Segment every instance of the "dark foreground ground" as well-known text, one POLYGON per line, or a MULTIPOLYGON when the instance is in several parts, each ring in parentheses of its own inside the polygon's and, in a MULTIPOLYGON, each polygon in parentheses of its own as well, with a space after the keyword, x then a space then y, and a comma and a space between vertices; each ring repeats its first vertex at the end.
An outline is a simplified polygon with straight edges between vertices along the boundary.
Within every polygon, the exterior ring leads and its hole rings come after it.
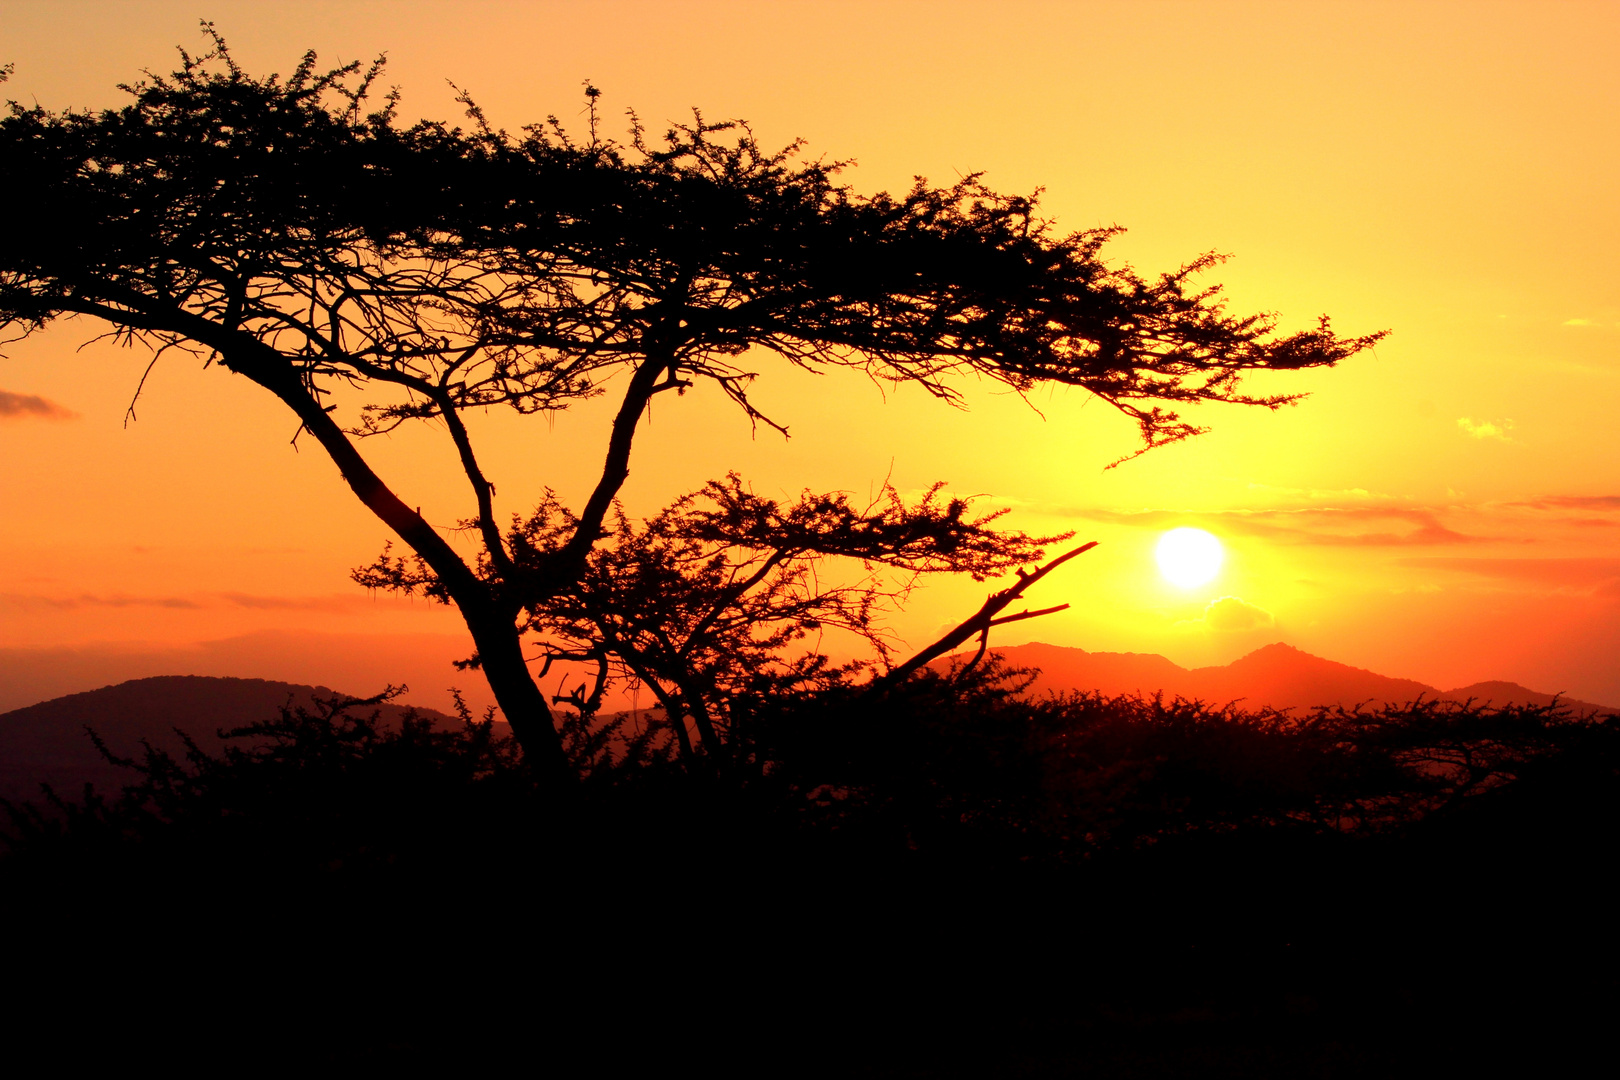
POLYGON ((1315 735, 1226 713, 1083 707, 1045 714, 980 702, 957 718, 929 712, 937 744, 903 728, 905 752, 878 769, 870 746, 852 768, 782 734, 784 768, 746 783, 662 766, 592 782, 567 804, 543 803, 484 746, 373 732, 339 752, 312 748, 305 717, 297 752, 188 773, 149 773, 141 799, 18 838, 3 862, 5 1059, 35 1067, 274 1073, 303 1069, 575 1075, 1270 1077, 1456 1076, 1472 1072, 1574 1075, 1611 1056, 1617 956, 1612 877, 1619 805, 1608 728, 1531 713, 1422 720, 1419 744, 1496 755, 1501 782, 1436 808, 1433 753, 1411 781, 1387 772, 1367 747, 1413 746, 1411 716, 1315 735), (1321 807, 1330 787, 1337 806, 1405 807, 1402 827, 1299 826, 1302 805, 1321 807), (827 799, 780 777, 792 764, 865 782, 827 799))
POLYGON ((1212 879, 1154 882, 1144 894, 1023 881, 889 880, 819 874, 810 879, 565 878, 536 893, 437 888, 315 893, 193 888, 183 894, 135 896, 119 881, 45 911, 10 905, 6 973, 7 1059, 61 1067, 104 1065, 277 1070, 322 1063, 409 1070, 513 1067, 529 1074, 710 1072, 731 1075, 1222 1077, 1452 1076, 1471 1068, 1571 1075, 1583 1055, 1609 1056, 1617 991, 1610 915, 1568 900, 1527 904, 1381 883, 1376 895, 1347 882, 1212 879))

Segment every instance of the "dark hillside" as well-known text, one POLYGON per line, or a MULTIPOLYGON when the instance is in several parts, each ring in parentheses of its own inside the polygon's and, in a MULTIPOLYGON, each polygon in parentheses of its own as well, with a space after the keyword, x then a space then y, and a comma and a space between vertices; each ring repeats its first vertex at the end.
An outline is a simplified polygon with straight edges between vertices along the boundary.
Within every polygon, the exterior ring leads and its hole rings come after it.
MULTIPOLYGON (((1462 702, 1471 701, 1496 705, 1550 705, 1555 701, 1555 695, 1536 692, 1514 683, 1496 680, 1477 683, 1444 692, 1439 695, 1444 700, 1462 702)), ((1620 710, 1579 701, 1563 696, 1557 696, 1556 700, 1579 711, 1598 710, 1612 712, 1620 710)))
POLYGON ((1246 706, 1309 707, 1320 705, 1349 705, 1363 701, 1401 703, 1435 695, 1435 689, 1414 680, 1389 677, 1318 657, 1278 642, 1256 650, 1227 665, 1194 669, 1189 673, 1196 696, 1213 701, 1242 700, 1246 706))
MULTIPOLYGON (((134 680, 0 714, 0 799, 38 800, 41 782, 50 784, 62 797, 76 797, 87 782, 104 791, 115 792, 134 775, 104 760, 85 731, 94 728, 112 752, 126 757, 139 751, 142 739, 176 754, 184 749, 175 729, 185 732, 207 750, 219 750, 218 730, 274 718, 282 705, 310 705, 316 697, 336 696, 327 688, 264 680, 194 676, 164 676, 134 680)), ((381 705, 381 720, 397 724, 406 709, 396 705, 381 705)), ((442 713, 419 709, 417 714, 439 721, 454 722, 442 713)))

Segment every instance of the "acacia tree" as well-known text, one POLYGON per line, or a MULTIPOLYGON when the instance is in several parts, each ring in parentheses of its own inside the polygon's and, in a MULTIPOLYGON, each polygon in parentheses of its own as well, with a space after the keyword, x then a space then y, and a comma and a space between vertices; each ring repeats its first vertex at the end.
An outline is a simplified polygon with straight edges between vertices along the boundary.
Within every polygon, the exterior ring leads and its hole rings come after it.
MULTIPOLYGON (((163 78, 148 73, 121 110, 56 112, 13 104, 0 125, 0 195, 15 212, 0 240, 0 323, 26 335, 63 316, 87 316, 156 351, 187 348, 276 395, 335 463, 346 483, 408 550, 355 572, 363 583, 430 593, 460 610, 493 693, 529 759, 561 774, 568 770, 552 709, 524 661, 524 635, 539 635, 554 656, 595 662, 599 679, 561 698, 589 713, 614 673, 642 678, 659 696, 684 742, 688 717, 706 750, 724 743, 724 702, 744 678, 793 682, 827 672, 820 658, 789 660, 783 650, 824 625, 876 637, 874 584, 822 589, 808 572, 814 560, 835 556, 910 573, 967 572, 982 579, 1030 562, 1053 540, 1009 532, 937 490, 909 504, 889 490, 870 508, 812 492, 787 505, 756 497, 736 477, 717 482, 639 525, 616 509, 638 424, 653 399, 706 381, 726 393, 750 422, 786 430, 749 398, 755 363, 771 357, 806 369, 850 368, 956 402, 963 377, 979 376, 1023 392, 1043 382, 1082 387, 1135 420, 1146 450, 1199 433, 1176 409, 1209 400, 1276 408, 1294 398, 1243 393, 1244 372, 1331 366, 1379 337, 1336 337, 1324 317, 1317 329, 1279 336, 1269 315, 1228 315, 1217 289, 1192 283, 1218 260, 1207 255, 1152 280, 1101 260, 1111 228, 1060 234, 1029 197, 1001 196, 972 176, 954 185, 864 196, 838 181, 840 165, 762 149, 746 125, 694 119, 651 141, 634 117, 627 142, 600 138, 593 107, 588 139, 575 141, 554 120, 514 135, 492 128, 467 98, 469 126, 398 122, 392 92, 374 105, 368 93, 383 65, 319 72, 311 52, 288 78, 248 76, 209 26, 212 48, 163 78), (504 527, 464 419, 471 410, 551 413, 605 392, 619 396, 597 483, 581 508, 552 499, 504 527), (459 551, 365 461, 364 438, 419 421, 441 426, 470 486, 472 552, 459 551), (340 417, 335 391, 362 390, 367 404, 340 417)), ((961 640, 997 621, 987 606, 961 640)))

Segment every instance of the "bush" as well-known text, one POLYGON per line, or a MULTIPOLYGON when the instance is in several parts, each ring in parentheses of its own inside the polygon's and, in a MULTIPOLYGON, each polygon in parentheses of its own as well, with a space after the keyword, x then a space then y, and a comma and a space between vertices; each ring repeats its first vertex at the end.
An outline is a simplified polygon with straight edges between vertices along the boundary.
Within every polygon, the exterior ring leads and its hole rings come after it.
POLYGON ((1214 842, 1392 845, 1443 834, 1460 845, 1472 829, 1533 829, 1566 837, 1612 826, 1620 739, 1611 720, 1555 706, 1489 706, 1438 701, 1295 714, 1157 697, 1078 695, 1029 700, 1024 673, 991 667, 952 674, 926 672, 880 695, 844 687, 741 703, 731 756, 682 765, 658 716, 628 733, 624 715, 564 729, 584 779, 569 796, 541 795, 509 737, 465 713, 456 728, 437 727, 412 713, 393 727, 366 710, 389 697, 326 700, 224 733, 234 744, 214 757, 189 740, 183 759, 147 746, 121 796, 70 803, 47 792, 50 807, 12 807, 11 861, 113 859, 132 866, 210 865, 215 872, 356 876, 500 853, 500 860, 628 857, 788 859, 813 851, 859 861, 1070 865, 1214 842))
POLYGON ((928 1075, 1394 1075, 1411 1066, 1406 1040, 1445 1037, 1445 1063, 1485 1046, 1502 1061, 1511 1031, 1559 1031, 1570 1047, 1615 993, 1605 857, 1617 837, 1620 749, 1612 722, 1550 707, 1489 708, 1438 702, 1292 715, 1149 697, 1023 699, 1015 671, 922 674, 878 697, 839 689, 742 703, 729 758, 685 765, 617 717, 570 739, 591 768, 567 798, 546 797, 497 728, 466 716, 456 728, 380 723, 367 702, 332 700, 238 729, 223 755, 144 753, 120 797, 13 810, 12 851, 2 860, 10 918, 42 952, 12 967, 32 1009, 72 999, 79 1040, 117 1061, 172 1025, 199 1060, 443 1062, 609 1061, 758 1071, 928 1075), (120 989, 109 999, 85 995, 85 973, 120 989))

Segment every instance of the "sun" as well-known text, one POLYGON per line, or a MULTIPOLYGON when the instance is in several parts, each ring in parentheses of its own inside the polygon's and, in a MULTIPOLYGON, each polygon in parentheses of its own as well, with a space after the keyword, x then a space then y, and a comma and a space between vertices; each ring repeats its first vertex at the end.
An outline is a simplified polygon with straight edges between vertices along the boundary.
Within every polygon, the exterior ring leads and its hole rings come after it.
POLYGON ((1183 527, 1167 531, 1156 546, 1156 559, 1162 575, 1167 581, 1184 588, 1196 587, 1212 580, 1220 571, 1224 558, 1223 548, 1218 538, 1203 529, 1183 527))

